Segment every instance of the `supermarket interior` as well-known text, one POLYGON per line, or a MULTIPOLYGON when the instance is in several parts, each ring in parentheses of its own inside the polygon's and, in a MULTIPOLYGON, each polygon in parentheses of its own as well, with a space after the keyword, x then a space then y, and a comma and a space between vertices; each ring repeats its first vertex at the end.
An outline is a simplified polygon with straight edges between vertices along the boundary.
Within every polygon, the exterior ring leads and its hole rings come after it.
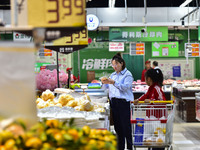
POLYGON ((0 2, 0 97, 0 150, 123 150, 139 149, 144 150, 164 150, 200 150, 200 15, 199 0, 146 0, 140 1, 126 0, 4 0, 0 2))

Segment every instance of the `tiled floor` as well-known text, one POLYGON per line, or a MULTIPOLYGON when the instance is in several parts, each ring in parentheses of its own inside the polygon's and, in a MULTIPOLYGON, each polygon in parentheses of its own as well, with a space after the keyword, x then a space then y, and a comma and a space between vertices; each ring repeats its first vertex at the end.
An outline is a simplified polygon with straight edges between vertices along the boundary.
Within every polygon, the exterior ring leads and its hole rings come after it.
POLYGON ((173 138, 173 150, 200 150, 200 123, 174 123, 173 138))

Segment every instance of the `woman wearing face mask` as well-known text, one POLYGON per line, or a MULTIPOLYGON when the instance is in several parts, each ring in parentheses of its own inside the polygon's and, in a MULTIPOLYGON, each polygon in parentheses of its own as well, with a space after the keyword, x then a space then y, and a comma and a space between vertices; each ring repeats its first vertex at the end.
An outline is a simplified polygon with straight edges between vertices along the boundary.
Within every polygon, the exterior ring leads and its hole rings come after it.
POLYGON ((109 92, 110 104, 113 116, 114 126, 118 139, 118 150, 124 150, 125 148, 125 140, 127 143, 127 149, 132 150, 132 134, 130 118, 130 103, 133 99, 132 86, 133 78, 131 72, 127 70, 126 65, 125 67, 125 62, 121 56, 118 52, 112 59, 112 65, 115 71, 111 75, 109 79, 101 78, 103 84, 108 84, 109 92))

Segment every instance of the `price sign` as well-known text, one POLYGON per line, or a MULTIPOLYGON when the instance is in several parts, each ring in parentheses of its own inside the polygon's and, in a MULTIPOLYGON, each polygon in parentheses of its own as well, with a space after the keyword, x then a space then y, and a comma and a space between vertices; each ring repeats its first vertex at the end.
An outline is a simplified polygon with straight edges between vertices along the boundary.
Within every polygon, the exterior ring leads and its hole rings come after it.
POLYGON ((185 56, 189 55, 187 56, 190 57, 199 57, 200 55, 200 51, 199 48, 200 50, 199 46, 200 48, 199 43, 185 43, 185 56))
POLYGON ((14 19, 12 19, 13 24, 16 24, 16 20, 17 20, 17 25, 20 26, 45 27, 76 27, 85 26, 86 24, 86 16, 85 7, 86 3, 85 0, 23 0, 19 2, 18 1, 17 7, 13 0, 12 1, 12 11, 18 10, 18 17, 17 17, 13 15, 14 19))
POLYGON ((72 34, 68 36, 66 36, 64 37, 53 41, 53 44, 54 46, 59 45, 88 45, 88 34, 87 29, 83 29, 82 31, 79 31, 72 34))
POLYGON ((88 46, 88 32, 86 28, 84 28, 84 29, 80 31, 76 31, 70 35, 68 35, 64 37, 58 39, 51 42, 45 43, 45 48, 46 48, 57 51, 63 53, 67 54, 69 53, 73 53, 71 52, 76 51, 83 48, 88 46))

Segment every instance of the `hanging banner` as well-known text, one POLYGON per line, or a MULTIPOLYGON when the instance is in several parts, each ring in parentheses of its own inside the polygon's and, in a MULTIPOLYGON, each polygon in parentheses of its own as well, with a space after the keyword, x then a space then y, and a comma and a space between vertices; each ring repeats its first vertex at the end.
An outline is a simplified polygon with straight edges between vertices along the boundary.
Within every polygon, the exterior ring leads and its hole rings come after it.
POLYGON ((86 24, 86 12, 85 10, 86 4, 85 0, 25 0, 17 1, 17 3, 16 4, 16 0, 11 0, 11 4, 12 24, 13 26, 28 27, 76 27, 85 26, 86 24))
POLYGON ((200 56, 199 47, 199 43, 185 43, 185 56, 188 57, 186 56, 191 57, 199 57, 200 56))
POLYGON ((179 43, 177 42, 153 42, 152 45, 152 57, 178 57, 179 55, 178 51, 179 49, 179 43))
POLYGON ((44 45, 45 48, 57 51, 61 53, 62 53, 66 54, 71 53, 80 49, 82 49, 88 46, 88 33, 86 28, 84 28, 84 29, 80 31, 76 31, 70 35, 68 35, 64 37, 58 39, 51 42, 46 42, 44 45))
POLYGON ((144 31, 144 27, 110 27, 109 30, 109 41, 119 41, 123 42, 128 41, 168 41, 168 27, 147 27, 144 31))

